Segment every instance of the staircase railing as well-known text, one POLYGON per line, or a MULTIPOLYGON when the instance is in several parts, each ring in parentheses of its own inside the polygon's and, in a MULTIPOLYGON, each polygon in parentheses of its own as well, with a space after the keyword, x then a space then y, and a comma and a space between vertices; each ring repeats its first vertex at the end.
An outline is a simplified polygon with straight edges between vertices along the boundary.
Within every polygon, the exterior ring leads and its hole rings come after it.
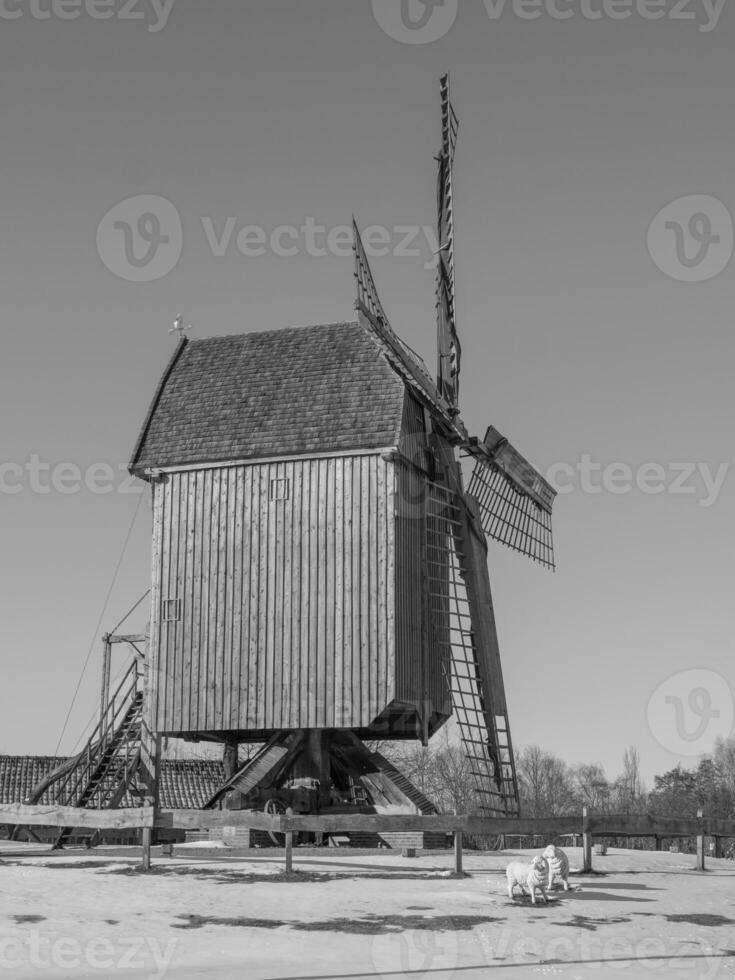
POLYGON ((98 787, 92 787, 91 800, 83 799, 95 776, 108 763, 115 763, 115 770, 119 769, 121 777, 130 770, 139 749, 139 732, 134 731, 140 722, 140 708, 141 696, 139 690, 137 661, 132 661, 103 711, 83 750, 72 760, 68 760, 35 787, 26 801, 31 804, 38 802, 46 791, 53 787, 53 798, 55 803, 62 806, 89 806, 91 802, 101 807, 109 805, 104 798, 107 781, 103 779, 98 787))

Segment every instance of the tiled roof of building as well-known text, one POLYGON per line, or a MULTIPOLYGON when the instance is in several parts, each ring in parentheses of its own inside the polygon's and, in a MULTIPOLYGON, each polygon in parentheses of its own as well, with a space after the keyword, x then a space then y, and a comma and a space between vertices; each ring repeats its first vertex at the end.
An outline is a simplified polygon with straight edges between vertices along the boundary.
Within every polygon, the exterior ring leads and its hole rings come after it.
MULTIPOLYGON (((1 755, 0 760, 0 804, 21 803, 29 796, 34 787, 52 771, 67 761, 66 758, 49 756, 13 756, 1 755)), ((52 795, 48 790, 38 802, 42 804, 48 804, 53 803, 52 795)))
POLYGON ((224 768, 222 762, 214 760, 163 760, 161 765, 159 790, 161 807, 173 809, 201 809, 225 781, 224 768))
MULTIPOLYGON (((216 760, 162 760, 160 778, 160 807, 167 809, 201 809, 224 781, 224 771, 222 763, 216 760)), ((67 760, 63 758, 44 756, 15 756, 1 755, 0 760, 0 804, 22 803, 38 783, 67 760)), ((122 808, 140 806, 140 799, 128 793, 121 803, 122 808)), ((55 803, 53 784, 38 802, 44 806, 55 803)))
POLYGON ((380 448, 398 444, 405 387, 381 346, 362 324, 350 322, 187 341, 182 340, 160 383, 129 466, 138 473, 146 468, 241 460, 252 458, 380 448))

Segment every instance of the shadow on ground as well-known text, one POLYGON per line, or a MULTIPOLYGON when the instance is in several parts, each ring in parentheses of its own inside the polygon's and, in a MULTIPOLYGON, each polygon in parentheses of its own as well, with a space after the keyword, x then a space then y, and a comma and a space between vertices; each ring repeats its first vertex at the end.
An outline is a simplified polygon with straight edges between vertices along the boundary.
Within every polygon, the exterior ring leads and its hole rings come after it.
POLYGON ((379 935, 411 931, 445 932, 468 931, 476 926, 505 921, 501 918, 481 916, 459 915, 452 916, 386 915, 370 914, 362 917, 326 919, 308 922, 242 917, 218 917, 187 914, 176 917, 182 922, 172 924, 172 928, 188 930, 201 928, 208 925, 232 927, 273 929, 285 926, 295 930, 307 932, 336 932, 350 934, 379 935))

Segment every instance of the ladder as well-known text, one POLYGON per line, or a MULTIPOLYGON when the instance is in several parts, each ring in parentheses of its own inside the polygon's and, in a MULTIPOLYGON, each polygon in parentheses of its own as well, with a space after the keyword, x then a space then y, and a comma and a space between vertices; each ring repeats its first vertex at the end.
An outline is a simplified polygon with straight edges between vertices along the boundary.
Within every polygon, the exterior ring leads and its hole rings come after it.
MULTIPOLYGON (((50 790, 56 805, 78 808, 105 809, 119 806, 136 774, 140 760, 143 693, 139 690, 137 662, 133 661, 106 706, 97 725, 84 748, 70 766, 66 763, 36 787, 29 796, 28 803, 35 803, 45 791, 50 790)), ((62 848, 73 832, 72 826, 61 829, 54 843, 54 848, 62 848)))
POLYGON ((466 584, 467 566, 462 546, 464 531, 463 515, 458 510, 457 498, 448 488, 431 482, 427 498, 425 528, 425 548, 430 614, 434 637, 440 649, 442 664, 470 771, 473 777, 478 810, 489 816, 517 816, 519 812, 517 783, 507 713, 496 714, 492 706, 492 693, 484 689, 466 584))

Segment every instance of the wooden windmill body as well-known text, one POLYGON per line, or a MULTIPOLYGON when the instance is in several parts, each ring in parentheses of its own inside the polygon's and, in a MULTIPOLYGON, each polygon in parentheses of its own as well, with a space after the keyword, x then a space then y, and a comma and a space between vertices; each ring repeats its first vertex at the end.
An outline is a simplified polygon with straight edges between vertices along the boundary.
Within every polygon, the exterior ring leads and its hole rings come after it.
POLYGON ((361 802, 367 805, 430 807, 381 757, 363 747, 364 739, 429 739, 454 711, 476 781, 478 808, 488 813, 517 813, 517 787, 482 529, 551 565, 551 488, 493 428, 483 442, 468 437, 457 408, 460 355, 455 316, 452 172, 457 126, 446 79, 442 79, 442 148, 439 159, 438 377, 434 380, 419 357, 400 340, 385 316, 355 224, 356 321, 202 340, 181 340, 158 388, 131 462, 131 471, 152 483, 154 526, 148 725, 154 732, 196 739, 265 743, 216 798, 248 808, 276 799, 305 810, 361 802), (468 493, 463 488, 460 451, 478 460, 468 493))
POLYGON ((138 765, 150 789, 157 735, 225 743, 232 753, 241 742, 260 746, 243 765, 235 764, 209 806, 306 811, 434 812, 432 803, 365 741, 419 738, 424 744, 454 713, 474 781, 476 809, 488 815, 518 814, 517 785, 487 563, 486 534, 553 568, 550 516, 555 491, 492 426, 482 441, 469 436, 458 413, 460 346, 456 327, 452 182, 457 128, 446 76, 441 85, 442 145, 438 160, 439 264, 437 279, 438 365, 436 378, 393 330, 383 308, 355 225, 356 318, 347 322, 198 340, 182 337, 152 400, 129 470, 151 484, 153 499, 153 546, 150 631, 144 665, 145 697, 134 683, 102 712, 99 728, 80 757, 53 776, 67 805, 115 806, 138 765), (474 457, 474 472, 465 490, 460 457, 474 457))

